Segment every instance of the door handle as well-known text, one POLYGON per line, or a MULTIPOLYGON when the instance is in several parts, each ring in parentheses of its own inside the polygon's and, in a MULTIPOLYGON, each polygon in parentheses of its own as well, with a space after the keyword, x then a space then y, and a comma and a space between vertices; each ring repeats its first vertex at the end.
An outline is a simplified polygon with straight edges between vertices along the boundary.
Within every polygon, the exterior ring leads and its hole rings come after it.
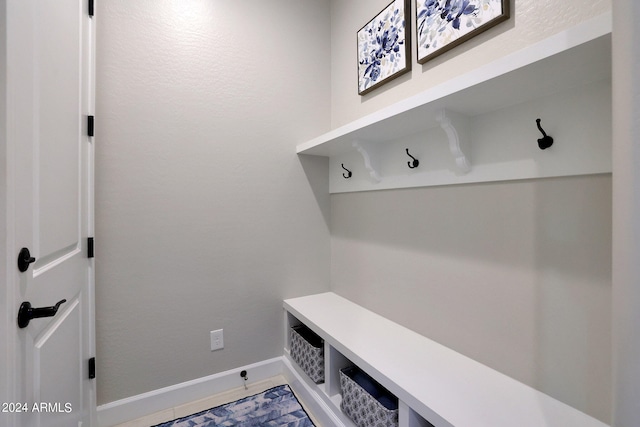
POLYGON ((18 267, 20 272, 24 272, 28 270, 30 264, 36 261, 36 258, 32 257, 31 256, 29 249, 25 247, 20 250, 18 258, 18 267))
POLYGON ((55 316, 61 304, 65 303, 67 299, 63 299, 54 306, 48 307, 33 308, 30 302, 26 301, 22 303, 19 309, 18 316, 18 325, 20 328, 24 328, 29 325, 30 320, 35 318, 50 317, 55 316))

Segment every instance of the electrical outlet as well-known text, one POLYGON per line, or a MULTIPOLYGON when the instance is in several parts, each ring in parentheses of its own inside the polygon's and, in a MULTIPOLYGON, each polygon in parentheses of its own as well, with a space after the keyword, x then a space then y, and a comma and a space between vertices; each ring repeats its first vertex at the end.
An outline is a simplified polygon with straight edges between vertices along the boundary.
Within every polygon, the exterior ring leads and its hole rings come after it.
POLYGON ((212 351, 224 348, 223 329, 218 329, 220 330, 211 331, 210 333, 211 347, 211 351, 212 351))

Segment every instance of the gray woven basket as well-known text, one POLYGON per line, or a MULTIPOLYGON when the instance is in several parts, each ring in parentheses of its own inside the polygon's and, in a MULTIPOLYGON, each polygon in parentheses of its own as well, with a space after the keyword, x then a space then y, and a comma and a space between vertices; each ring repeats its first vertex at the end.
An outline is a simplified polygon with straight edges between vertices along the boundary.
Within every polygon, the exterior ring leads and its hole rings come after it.
POLYGON ((290 329, 291 346, 290 353, 292 358, 315 383, 324 383, 324 344, 317 347, 308 342, 298 331, 300 327, 294 327, 290 329))
POLYGON ((340 381, 342 392, 341 410, 359 427, 398 427, 398 409, 392 410, 386 408, 358 384, 354 381, 341 370, 340 373, 340 381))

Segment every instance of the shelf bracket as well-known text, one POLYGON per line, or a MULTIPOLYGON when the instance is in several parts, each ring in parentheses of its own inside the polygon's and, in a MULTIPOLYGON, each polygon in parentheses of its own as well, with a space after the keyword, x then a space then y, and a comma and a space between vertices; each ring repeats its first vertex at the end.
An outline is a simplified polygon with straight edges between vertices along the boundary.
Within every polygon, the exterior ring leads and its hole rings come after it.
POLYGON ((445 132, 449 141, 449 147, 455 161, 456 165, 462 174, 468 173, 471 169, 471 164, 468 156, 469 150, 469 142, 468 123, 469 119, 465 116, 450 110, 442 109, 437 113, 436 118, 441 127, 445 132))
POLYGON ((375 183, 379 183, 381 180, 378 170, 378 166, 374 156, 370 153, 373 151, 371 145, 356 140, 352 142, 352 146, 362 155, 364 161, 365 167, 369 173, 370 176, 375 183))

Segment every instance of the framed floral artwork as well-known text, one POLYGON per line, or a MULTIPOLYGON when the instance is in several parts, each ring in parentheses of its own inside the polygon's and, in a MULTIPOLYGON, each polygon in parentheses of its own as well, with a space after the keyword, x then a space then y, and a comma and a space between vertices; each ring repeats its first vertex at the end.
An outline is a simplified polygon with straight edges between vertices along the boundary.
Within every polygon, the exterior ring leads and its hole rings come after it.
POLYGON ((422 64, 505 20, 509 18, 509 0, 416 0, 416 25, 417 47, 417 61, 422 64))
POLYGON ((411 10, 411 0, 396 0, 392 2, 357 32, 358 56, 358 94, 363 95, 385 83, 411 70, 411 59, 410 20, 406 19, 411 10))

